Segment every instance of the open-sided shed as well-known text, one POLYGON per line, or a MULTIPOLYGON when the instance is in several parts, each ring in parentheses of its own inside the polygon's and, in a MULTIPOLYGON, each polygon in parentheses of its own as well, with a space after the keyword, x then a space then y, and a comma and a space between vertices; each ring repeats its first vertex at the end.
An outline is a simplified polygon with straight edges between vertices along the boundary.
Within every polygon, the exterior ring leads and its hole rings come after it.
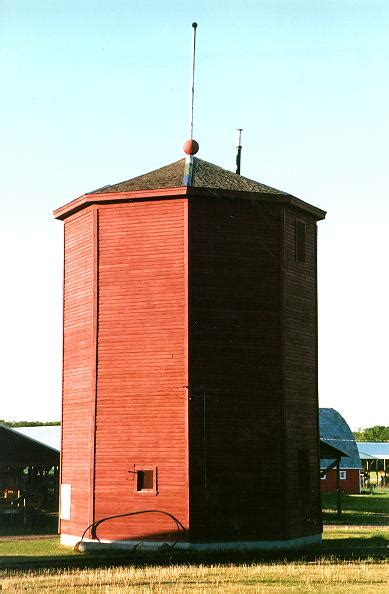
POLYGON ((389 483, 389 442, 357 442, 357 445, 364 473, 364 479, 367 486, 374 484, 377 486, 387 486, 389 483))
POLYGON ((55 508, 58 492, 58 475, 60 455, 59 450, 8 427, 0 424, 0 514, 8 514, 22 508, 55 508))

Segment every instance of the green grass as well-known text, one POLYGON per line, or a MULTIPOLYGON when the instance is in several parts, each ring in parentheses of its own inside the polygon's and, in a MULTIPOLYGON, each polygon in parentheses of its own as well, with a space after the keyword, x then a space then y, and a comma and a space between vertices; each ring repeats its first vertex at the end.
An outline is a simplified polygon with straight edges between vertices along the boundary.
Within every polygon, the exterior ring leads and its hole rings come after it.
POLYGON ((324 594, 345 594, 351 592, 366 594, 383 594, 389 592, 387 554, 389 550, 388 493, 374 493, 370 495, 342 495, 344 513, 340 521, 336 518, 336 496, 323 495, 324 520, 334 525, 325 527, 322 544, 304 550, 285 553, 275 552, 214 554, 167 552, 158 554, 104 553, 78 554, 69 547, 60 546, 58 537, 26 540, 0 540, 0 589, 4 591, 53 592, 69 593, 74 592, 158 593, 163 592, 209 594, 256 592, 318 592, 324 594))
POLYGON ((378 529, 360 529, 359 527, 351 528, 339 528, 335 530, 324 529, 323 536, 323 541, 319 551, 324 555, 331 555, 335 553, 348 552, 366 558, 371 554, 374 556, 378 550, 382 551, 383 557, 389 550, 389 530, 377 528, 378 529))
POLYGON ((63 557, 75 555, 72 548, 60 545, 59 538, 36 539, 28 540, 0 540, 0 561, 6 557, 11 557, 16 560, 27 557, 33 558, 42 557, 63 557))
POLYGON ((322 494, 323 523, 332 524, 361 525, 380 525, 389 526, 389 492, 382 491, 369 494, 353 495, 341 494, 341 500, 342 514, 341 518, 337 518, 336 507, 336 494, 322 494))
MULTIPOLYGON (((24 562, 30 560, 59 558, 65 560, 70 557, 77 559, 86 558, 93 559, 102 557, 100 553, 81 554, 74 552, 72 547, 67 547, 60 545, 59 538, 49 538, 47 539, 15 540, 0 540, 0 562, 7 560, 24 562)), ((314 550, 318 553, 332 554, 335 550, 343 549, 349 551, 364 549, 366 551, 382 547, 389 547, 389 530, 374 528, 370 529, 346 528, 339 528, 335 530, 325 529, 323 535, 323 544, 312 547, 308 551, 314 550)), ((200 558, 196 553, 177 554, 176 556, 191 559, 200 558)), ((137 559, 127 553, 123 553, 128 558, 137 559)), ((244 553, 243 556, 247 557, 256 555, 244 553)), ((201 559, 208 555, 201 554, 201 559)), ((304 556, 304 550, 299 554, 304 556)), ((297 555, 293 551, 291 555, 297 555)), ((117 552, 112 555, 118 556, 117 552)), ((281 554, 275 552, 276 556, 281 554)), ((262 554, 258 552, 257 556, 262 554)))
POLYGON ((199 594, 220 594, 226 592, 312 592, 345 594, 349 592, 373 594, 388 592, 388 566, 376 552, 379 548, 384 554, 389 546, 389 529, 352 527, 348 528, 325 528, 322 546, 288 555, 284 554, 266 555, 262 553, 216 555, 182 553, 172 556, 167 555, 143 557, 130 555, 114 557, 91 554, 76 554, 71 548, 60 546, 59 538, 37 539, 24 541, 6 540, 0 541, 0 590, 5 591, 51 592, 56 591, 63 593, 80 592, 119 593, 140 592, 146 594, 165 592, 191 592, 199 594), (351 560, 347 555, 351 551, 354 556, 351 560), (54 560, 58 566, 50 565, 54 560))

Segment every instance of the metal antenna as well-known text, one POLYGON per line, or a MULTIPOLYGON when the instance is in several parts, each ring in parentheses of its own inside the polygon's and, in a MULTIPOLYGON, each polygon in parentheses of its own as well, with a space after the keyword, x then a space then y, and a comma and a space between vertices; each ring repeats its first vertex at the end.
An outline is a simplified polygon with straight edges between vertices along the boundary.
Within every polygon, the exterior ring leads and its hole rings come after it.
POLYGON ((191 103, 190 114, 190 139, 193 140, 193 124, 194 102, 194 87, 195 67, 195 63, 196 41, 196 36, 197 22, 192 22, 193 34, 192 57, 192 62, 191 85, 191 98, 190 105, 191 103))
POLYGON ((236 165, 236 174, 240 175, 241 167, 241 153, 242 149, 241 142, 241 134, 243 130, 243 129, 238 128, 237 130, 238 134, 238 144, 237 148, 236 165))
POLYGON ((191 185, 192 180, 193 156, 199 151, 199 145, 197 141, 193 139, 193 126, 194 104, 194 88, 195 66, 196 38, 196 34, 197 22, 192 23, 193 33, 192 58, 191 83, 190 110, 190 138, 184 143, 183 148, 184 153, 187 155, 183 181, 183 185, 191 185))

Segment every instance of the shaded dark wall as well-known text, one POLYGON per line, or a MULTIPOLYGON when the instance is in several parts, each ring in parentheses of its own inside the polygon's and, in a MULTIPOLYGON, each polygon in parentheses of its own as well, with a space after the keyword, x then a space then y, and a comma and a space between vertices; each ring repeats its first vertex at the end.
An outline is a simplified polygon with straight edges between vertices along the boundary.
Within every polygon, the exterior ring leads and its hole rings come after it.
POLYGON ((283 270, 283 330, 284 368, 283 372, 284 384, 286 438, 285 443, 285 473, 287 521, 289 538, 317 533, 321 530, 320 484, 317 372, 317 288, 316 221, 303 213, 286 208, 283 217, 283 270), (305 223, 305 261, 299 261, 296 257, 296 227, 298 223, 305 223))
POLYGON ((280 262, 281 207, 245 200, 222 198, 214 199, 197 197, 190 200, 189 267, 189 367, 190 389, 190 521, 192 538, 221 540, 278 538, 284 532, 282 515, 278 511, 283 505, 284 494, 281 485, 283 458, 281 434, 283 430, 281 367, 281 289, 280 262))

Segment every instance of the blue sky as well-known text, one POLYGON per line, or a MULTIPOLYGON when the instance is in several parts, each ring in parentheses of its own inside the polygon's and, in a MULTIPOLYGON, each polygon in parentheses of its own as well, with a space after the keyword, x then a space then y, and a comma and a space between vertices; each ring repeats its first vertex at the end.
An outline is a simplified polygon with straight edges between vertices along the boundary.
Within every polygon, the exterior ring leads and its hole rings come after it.
POLYGON ((183 157, 181 147, 188 134, 190 65, 192 21, 198 21, 198 39, 194 135, 200 144, 199 157, 233 170, 237 127, 243 127, 242 174, 289 192, 329 212, 319 231, 319 377, 320 405, 337 407, 353 427, 389 423, 387 377, 389 283, 387 279, 388 212, 389 1, 223 1, 171 2, 143 1, 4 0, 0 3, 1 133, 0 259, 3 289, 0 294, 0 419, 59 419, 61 382, 62 224, 52 219, 52 210, 89 190, 132 177, 183 157))

